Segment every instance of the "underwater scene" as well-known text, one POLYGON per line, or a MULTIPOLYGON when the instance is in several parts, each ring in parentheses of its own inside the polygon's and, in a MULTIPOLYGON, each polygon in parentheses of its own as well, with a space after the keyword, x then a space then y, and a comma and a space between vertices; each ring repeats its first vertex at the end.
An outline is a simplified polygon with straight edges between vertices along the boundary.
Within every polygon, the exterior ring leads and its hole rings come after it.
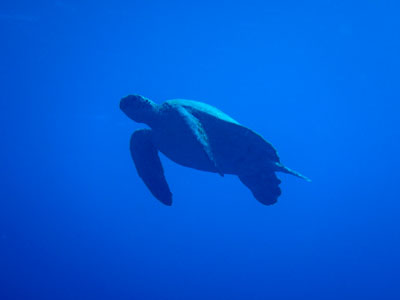
POLYGON ((237 1, 117 0, 113 1, 73 0, 5 0, 0 3, 0 130, 0 300, 94 299, 165 300, 208 299, 295 300, 400 299, 400 116, 400 3, 396 1, 292 1, 237 1))

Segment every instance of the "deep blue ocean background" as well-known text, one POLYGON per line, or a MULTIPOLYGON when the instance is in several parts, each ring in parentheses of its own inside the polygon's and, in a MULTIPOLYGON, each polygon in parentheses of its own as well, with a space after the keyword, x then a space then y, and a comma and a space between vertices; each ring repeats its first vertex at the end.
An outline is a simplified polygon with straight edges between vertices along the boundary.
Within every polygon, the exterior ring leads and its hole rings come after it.
POLYGON ((0 146, 0 299, 400 299, 400 195, 399 191, 400 147, 400 3, 396 1, 114 1, 60 0, 35 1, 4 0, 0 5, 0 146), (282 194, 275 206, 264 206, 255 200, 248 189, 234 176, 221 176, 182 167, 162 157, 167 179, 174 195, 173 207, 164 206, 153 197, 137 175, 128 149, 132 131, 145 127, 128 119, 119 109, 119 99, 129 94, 141 94, 159 103, 169 99, 180 98, 202 101, 218 107, 246 126, 260 133, 278 149, 282 162, 312 179, 311 183, 280 173, 282 194))

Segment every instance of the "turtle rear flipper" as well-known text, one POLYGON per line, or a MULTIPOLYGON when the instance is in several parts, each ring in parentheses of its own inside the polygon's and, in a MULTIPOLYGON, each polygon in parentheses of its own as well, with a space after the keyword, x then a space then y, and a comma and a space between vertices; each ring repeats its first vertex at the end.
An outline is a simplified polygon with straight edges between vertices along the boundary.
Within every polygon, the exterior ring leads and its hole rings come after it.
POLYGON ((167 182, 164 175, 164 171, 159 157, 157 148, 153 145, 151 136, 152 134, 151 130, 145 129, 135 131, 132 135, 130 145, 131 155, 135 164, 138 173, 148 188, 155 197, 164 204, 169 206, 172 205, 172 193, 171 193, 167 182))
POLYGON ((265 205, 271 205, 277 202, 277 200, 281 193, 281 189, 278 187, 281 182, 276 176, 274 172, 269 173, 263 173, 248 175, 240 175, 238 176, 242 183, 248 187, 251 191, 254 197, 261 203, 265 205))

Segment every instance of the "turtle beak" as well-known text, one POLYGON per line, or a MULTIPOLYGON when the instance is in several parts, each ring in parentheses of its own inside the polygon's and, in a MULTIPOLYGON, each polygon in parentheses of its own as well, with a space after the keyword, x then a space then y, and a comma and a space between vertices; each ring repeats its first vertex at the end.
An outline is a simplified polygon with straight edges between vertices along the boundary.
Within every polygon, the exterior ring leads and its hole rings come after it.
POLYGON ((120 102, 120 109, 125 112, 125 108, 126 109, 128 105, 127 100, 128 100, 127 98, 129 97, 125 97, 121 99, 120 102))

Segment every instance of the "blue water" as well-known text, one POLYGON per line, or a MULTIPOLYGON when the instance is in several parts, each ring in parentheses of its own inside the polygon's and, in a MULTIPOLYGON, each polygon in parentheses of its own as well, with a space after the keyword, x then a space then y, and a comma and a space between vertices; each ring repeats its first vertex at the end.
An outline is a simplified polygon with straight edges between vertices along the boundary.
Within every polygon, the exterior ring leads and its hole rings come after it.
POLYGON ((10 1, 0 3, 0 126, 1 130, 0 169, 0 299, 369 299, 400 299, 400 195, 399 191, 400 145, 400 75, 400 8, 397 1, 94 1, 83 0, 10 1), (277 148, 282 162, 312 179, 312 183, 284 174, 279 174, 283 194, 274 206, 264 206, 255 200, 235 176, 220 176, 182 167, 162 157, 166 175, 174 196, 173 207, 164 206, 151 195, 136 173, 129 151, 130 134, 143 126, 128 119, 119 109, 119 98, 133 93, 141 94, 159 103, 172 98, 194 99, 214 105, 245 125, 261 134, 277 148))

